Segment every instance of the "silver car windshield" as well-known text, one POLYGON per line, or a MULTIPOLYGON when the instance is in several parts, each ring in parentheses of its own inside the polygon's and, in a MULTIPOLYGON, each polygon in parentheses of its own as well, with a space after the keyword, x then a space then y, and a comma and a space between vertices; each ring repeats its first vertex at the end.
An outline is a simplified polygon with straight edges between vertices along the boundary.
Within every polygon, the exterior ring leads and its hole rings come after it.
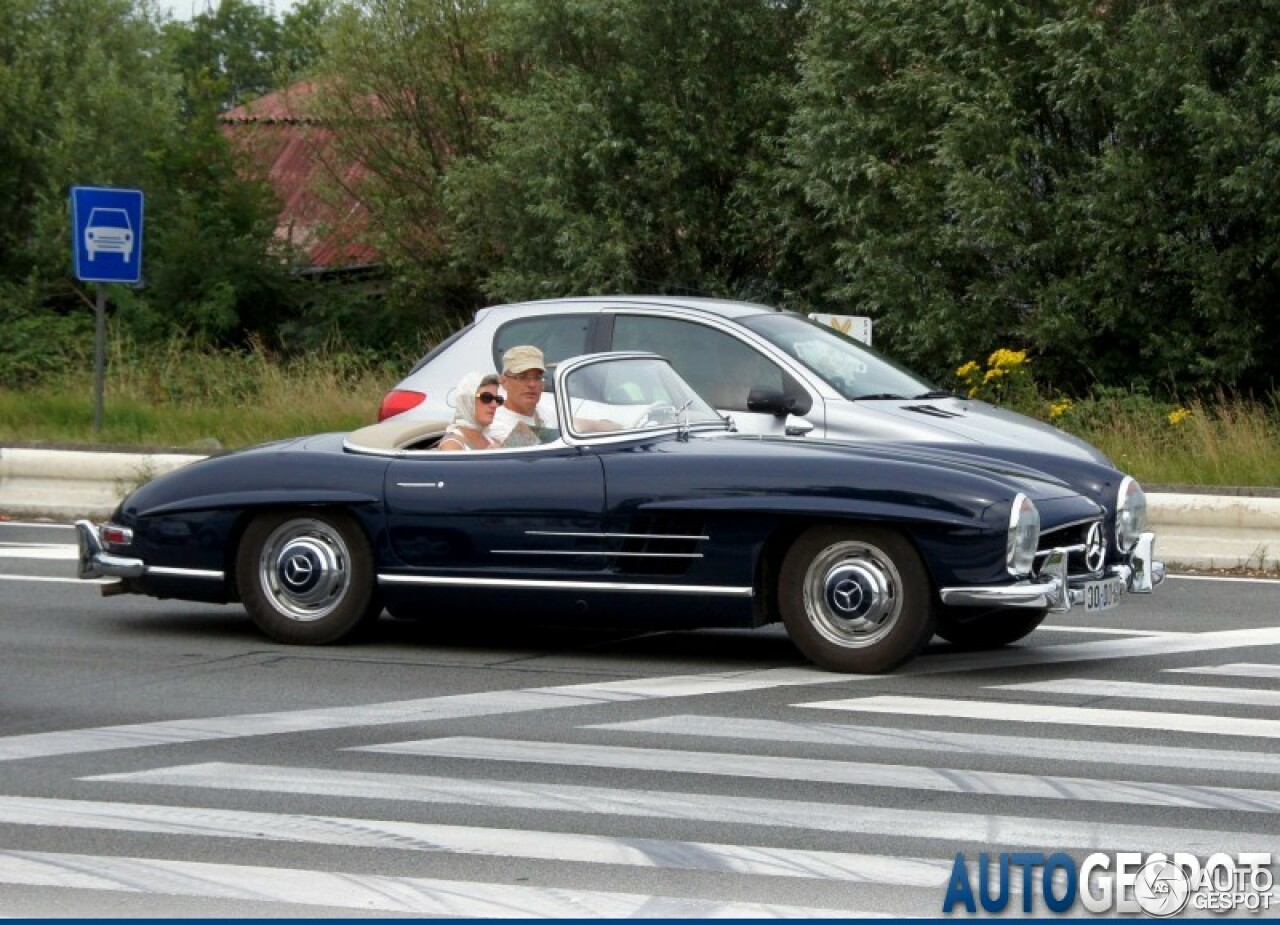
POLYGON ((723 428, 726 421, 684 381, 665 360, 650 357, 609 360, 585 365, 568 373, 564 386, 573 418, 570 429, 578 435, 640 431, 669 426, 709 424, 723 428))
POLYGON ((776 313, 741 319, 744 325, 782 350, 850 400, 901 399, 919 399, 948 395, 926 380, 889 360, 856 339, 797 314, 776 313))

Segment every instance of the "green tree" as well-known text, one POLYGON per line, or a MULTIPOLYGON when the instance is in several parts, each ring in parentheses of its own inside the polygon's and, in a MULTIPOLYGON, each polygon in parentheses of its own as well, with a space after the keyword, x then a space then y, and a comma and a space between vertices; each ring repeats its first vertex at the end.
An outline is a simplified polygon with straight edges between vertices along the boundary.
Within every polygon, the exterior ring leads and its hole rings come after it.
POLYGON ((500 28, 495 30, 495 53, 520 65, 528 79, 503 96, 491 147, 449 173, 451 220, 460 233, 459 252, 494 268, 485 279, 485 291, 494 298, 518 298, 582 292, 630 290, 759 294, 772 260, 772 231, 762 223, 757 204, 771 137, 781 133, 787 111, 784 90, 794 77, 790 56, 797 33, 796 3, 767 0, 515 0, 504 5, 500 28))
POLYGON ((252 0, 219 0, 216 7, 195 16, 190 22, 174 21, 164 27, 171 58, 181 73, 193 110, 210 105, 226 110, 270 91, 288 77, 280 72, 285 63, 281 23, 252 0))
POLYGON ((814 0, 808 12, 794 111, 778 176, 800 285, 873 317, 895 353, 940 372, 1000 346, 1030 346, 1043 355, 1037 365, 1068 385, 1144 383, 1178 388, 1266 384, 1279 358, 1277 303, 1275 151, 1280 150, 1280 19, 1276 3, 1250 4, 1213 0, 1173 4, 957 0, 936 4, 889 4, 864 0, 814 0), (806 262, 805 255, 831 256, 830 263, 806 262))
POLYGON ((489 49, 489 35, 504 4, 478 0, 371 0, 338 8, 329 31, 318 96, 318 115, 334 130, 338 151, 328 171, 344 197, 356 197, 371 215, 366 235, 392 274, 387 310, 402 317, 398 326, 406 332, 419 329, 431 316, 457 313, 476 305, 475 268, 453 258, 455 230, 444 210, 448 169, 456 160, 483 155, 490 139, 486 121, 494 112, 494 95, 518 79, 518 69, 489 49))
POLYGON ((143 264, 144 286, 136 290, 113 286, 111 304, 120 309, 118 318, 144 337, 186 331, 232 340, 257 318, 268 324, 281 307, 270 294, 280 292, 281 269, 268 253, 272 211, 257 188, 238 179, 233 158, 211 117, 185 119, 180 112, 180 80, 166 60, 159 24, 152 8, 122 0, 0 0, 0 187, 9 208, 0 229, 0 328, 17 334, 0 339, 0 380, 15 382, 58 367, 65 355, 84 349, 77 340, 90 326, 88 290, 71 279, 68 189, 74 184, 141 188, 147 198, 143 264))

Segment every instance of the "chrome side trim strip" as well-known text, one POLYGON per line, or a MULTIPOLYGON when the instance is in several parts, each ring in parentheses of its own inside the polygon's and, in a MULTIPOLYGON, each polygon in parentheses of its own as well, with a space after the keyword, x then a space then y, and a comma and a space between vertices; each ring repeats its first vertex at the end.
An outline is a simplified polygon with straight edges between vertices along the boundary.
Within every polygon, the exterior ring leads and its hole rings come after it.
POLYGON ((146 574, 170 577, 184 577, 214 580, 223 580, 225 572, 221 571, 178 568, 168 567, 146 566, 146 574))
POLYGON ((624 552, 589 550, 522 550, 492 549, 490 554, 581 556, 614 557, 676 558, 699 559, 704 557, 702 553, 661 553, 639 552, 624 552))
POLYGON ((525 535, 534 536, 555 536, 585 538, 657 539, 668 540, 709 540, 710 536, 704 535, 641 534, 633 533, 593 532, 567 532, 530 530, 525 531, 525 535))
POLYGON ((509 579, 486 577, 423 576, 378 574, 378 582, 388 584, 467 587, 539 589, 655 593, 666 593, 752 597, 755 591, 750 587, 694 585, 670 585, 658 584, 530 579, 509 579))

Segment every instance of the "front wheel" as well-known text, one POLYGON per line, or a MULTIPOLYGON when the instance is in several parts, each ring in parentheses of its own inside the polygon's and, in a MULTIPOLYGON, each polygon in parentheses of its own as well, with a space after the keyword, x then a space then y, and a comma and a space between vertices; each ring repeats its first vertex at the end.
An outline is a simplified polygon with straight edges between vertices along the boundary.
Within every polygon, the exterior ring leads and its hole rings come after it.
POLYGON ((886 672, 917 654, 933 634, 935 620, 931 583, 920 556, 904 536, 887 528, 815 527, 801 535, 786 554, 779 575, 779 607, 790 638, 801 652, 824 669, 852 673, 886 672))
POLYGON ((236 580, 242 602, 256 625, 274 641, 289 644, 320 645, 349 639, 371 626, 382 609, 377 598, 373 556, 365 533, 351 516, 341 512, 297 510, 263 514, 247 526, 236 554, 236 580))
POLYGON ((979 651, 999 648, 1022 639, 1036 629, 1048 615, 1048 609, 1000 608, 984 610, 943 606, 939 612, 936 630, 937 635, 961 649, 979 651))

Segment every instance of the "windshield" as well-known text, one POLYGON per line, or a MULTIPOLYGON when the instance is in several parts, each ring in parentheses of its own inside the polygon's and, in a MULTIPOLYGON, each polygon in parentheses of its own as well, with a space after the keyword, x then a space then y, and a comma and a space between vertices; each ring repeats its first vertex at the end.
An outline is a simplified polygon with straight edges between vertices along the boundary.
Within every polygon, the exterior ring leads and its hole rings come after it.
POLYGON ((760 335, 798 361, 849 400, 892 399, 918 399, 946 395, 928 381, 882 356, 866 345, 830 327, 795 314, 778 313, 742 318, 743 325, 760 335))
POLYGON ((674 370, 666 360, 654 358, 622 358, 587 364, 566 374, 564 387, 573 419, 569 429, 577 434, 643 430, 680 424, 713 424, 722 428, 726 422, 674 370))

